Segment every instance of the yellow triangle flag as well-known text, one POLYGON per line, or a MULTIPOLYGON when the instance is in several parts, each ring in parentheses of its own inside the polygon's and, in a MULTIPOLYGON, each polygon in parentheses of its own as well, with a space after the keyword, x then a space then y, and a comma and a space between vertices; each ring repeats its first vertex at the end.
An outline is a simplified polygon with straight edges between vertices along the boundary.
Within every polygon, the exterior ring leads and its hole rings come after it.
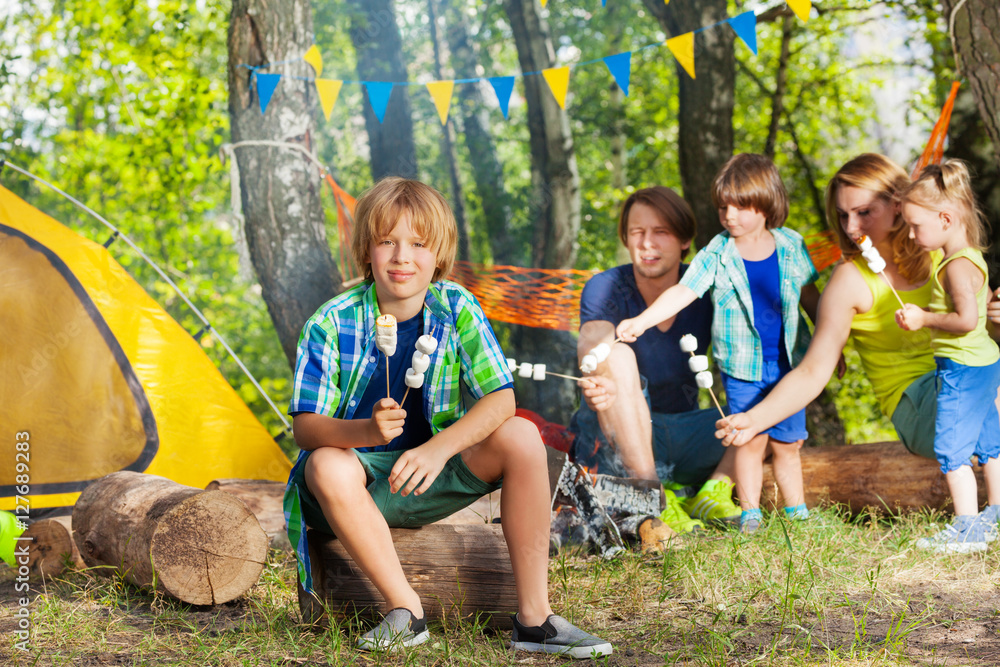
POLYGON ((332 110, 338 98, 341 87, 343 82, 340 80, 316 79, 315 83, 325 117, 327 121, 329 120, 332 110))
POLYGON ((809 0, 786 0, 788 5, 798 17, 804 22, 808 21, 810 15, 812 2, 809 0))
POLYGON ((544 8, 546 7, 547 1, 548 0, 540 0, 541 7, 544 8))
POLYGON ((317 46, 314 43, 302 58, 312 66, 315 71, 315 75, 317 78, 321 76, 323 68, 323 63, 321 54, 317 46))
POLYGON ((668 40, 665 43, 679 63, 692 78, 695 78, 694 43, 694 33, 690 32, 668 40))
POLYGON ((442 125, 447 122, 454 85, 454 81, 436 81, 425 84, 433 100, 438 112, 442 125))
POLYGON ((544 69, 542 73, 561 109, 565 109, 565 102, 568 89, 568 84, 570 73, 568 65, 567 67, 544 69))

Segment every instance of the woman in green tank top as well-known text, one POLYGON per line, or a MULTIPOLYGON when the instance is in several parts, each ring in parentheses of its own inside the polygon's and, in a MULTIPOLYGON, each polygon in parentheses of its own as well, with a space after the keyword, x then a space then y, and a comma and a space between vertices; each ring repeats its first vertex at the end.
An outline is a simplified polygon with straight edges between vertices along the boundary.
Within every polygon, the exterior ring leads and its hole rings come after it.
MULTIPOLYGON (((890 417, 903 444, 913 453, 934 459, 934 422, 936 410, 935 364, 928 330, 904 331, 895 323, 895 311, 900 307, 892 289, 906 302, 927 309, 931 294, 930 276, 940 260, 940 253, 927 253, 914 243, 894 201, 895 195, 910 184, 906 171, 884 156, 863 153, 840 168, 828 185, 826 197, 828 223, 836 234, 844 259, 837 265, 822 295, 814 336, 803 360, 756 407, 718 422, 716 435, 727 445, 742 445, 758 433, 799 410, 819 395, 832 375, 849 338, 853 341, 883 412, 890 417), (872 273, 855 240, 867 235, 886 264, 881 274, 872 273)), ((987 308, 987 317, 995 323, 1000 323, 1000 304, 995 297, 987 308)))

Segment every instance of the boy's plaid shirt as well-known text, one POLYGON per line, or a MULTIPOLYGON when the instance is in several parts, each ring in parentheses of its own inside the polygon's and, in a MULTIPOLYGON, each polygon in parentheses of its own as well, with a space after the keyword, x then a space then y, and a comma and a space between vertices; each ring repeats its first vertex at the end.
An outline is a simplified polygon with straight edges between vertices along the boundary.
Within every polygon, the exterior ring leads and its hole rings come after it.
MULTIPOLYGON (((721 371, 732 377, 746 381, 758 381, 762 378, 763 358, 760 337, 753 323, 753 305, 747 273, 741 256, 728 232, 723 231, 695 256, 680 282, 694 291, 700 297, 711 288, 714 310, 712 333, 713 356, 721 371)), ((784 228, 769 229, 774 238, 778 257, 785 353, 790 364, 794 366, 796 349, 807 341, 808 336, 799 309, 802 287, 815 281, 818 277, 801 234, 784 228), (801 326, 805 340, 799 340, 801 326)))
MULTIPOLYGON (((375 287, 373 283, 359 285, 327 302, 306 322, 299 340, 293 390, 289 413, 311 412, 342 419, 352 419, 376 366, 378 351, 375 345, 375 321, 380 315, 375 287)), ((423 387, 423 411, 434 435, 464 416, 467 410, 462 397, 462 384, 477 399, 513 382, 503 352, 489 323, 475 297, 463 287, 450 281, 441 281, 428 286, 423 309, 423 331, 438 340, 423 387)), ((313 590, 306 533, 296 486, 289 483, 284 500, 284 510, 290 541, 298 553, 300 581, 308 593, 313 590)), ((290 476, 290 481, 303 460, 302 452, 290 476)))

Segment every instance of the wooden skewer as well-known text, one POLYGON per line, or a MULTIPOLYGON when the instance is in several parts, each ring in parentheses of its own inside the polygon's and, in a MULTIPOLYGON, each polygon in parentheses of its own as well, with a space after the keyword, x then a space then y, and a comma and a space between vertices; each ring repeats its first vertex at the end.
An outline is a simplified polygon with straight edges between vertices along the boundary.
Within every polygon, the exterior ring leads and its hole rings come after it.
POLYGON ((546 371, 546 375, 550 375, 571 380, 577 381, 583 379, 579 377, 562 374, 549 371, 546 371))
POLYGON ((400 404, 401 409, 405 403, 410 388, 408 385, 407 388, 405 392, 402 400, 400 404))
POLYGON ((387 394, 387 398, 391 398, 390 388, 389 371, 389 358, 386 354, 386 380, 387 394))
POLYGON ((890 282, 888 278, 883 271, 879 273, 883 278, 896 298, 899 303, 900 303, 901 307, 905 309, 905 305, 901 298, 897 292, 893 287, 890 282))
MULTIPOLYGON (((712 399, 719 412, 722 419, 727 418, 712 388, 708 387, 709 392, 712 399)), ((690 355, 692 358, 696 356, 694 352, 690 352, 690 355)))

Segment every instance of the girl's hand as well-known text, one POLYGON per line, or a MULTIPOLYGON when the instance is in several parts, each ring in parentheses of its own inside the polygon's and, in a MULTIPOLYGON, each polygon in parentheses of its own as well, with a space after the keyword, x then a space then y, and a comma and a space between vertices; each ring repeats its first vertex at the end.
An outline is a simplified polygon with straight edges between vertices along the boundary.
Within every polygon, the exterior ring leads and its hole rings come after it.
POLYGON ((418 496, 429 488, 443 469, 450 456, 446 448, 438 444, 432 439, 423 445, 407 451, 398 458, 388 478, 390 489, 392 493, 400 492, 404 497, 411 493, 418 496))
POLYGON ((913 304, 907 303, 904 308, 897 310, 895 314, 896 321, 899 327, 907 331, 915 331, 924 327, 926 323, 926 311, 913 304))
POLYGON ((392 398, 383 398, 373 408, 372 416, 369 422, 369 429, 368 446, 380 446, 388 444, 395 438, 402 434, 406 413, 392 398))
POLYGON ((758 433, 760 429, 755 425, 749 413, 737 413, 716 421, 717 430, 715 434, 716 438, 722 441, 723 446, 741 446, 750 442, 758 433))
POLYGON ((627 343, 634 342, 647 328, 640 323, 638 318, 630 318, 622 321, 616 328, 616 337, 627 343))

